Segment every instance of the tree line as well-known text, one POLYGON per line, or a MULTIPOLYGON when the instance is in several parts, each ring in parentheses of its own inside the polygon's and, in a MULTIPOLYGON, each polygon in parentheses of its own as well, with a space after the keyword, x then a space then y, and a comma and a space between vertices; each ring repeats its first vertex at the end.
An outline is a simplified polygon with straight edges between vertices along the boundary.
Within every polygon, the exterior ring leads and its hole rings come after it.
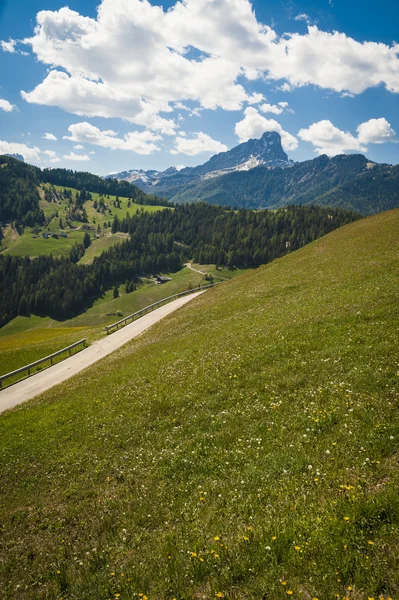
MULTIPOLYGON (((124 282, 135 283, 141 275, 177 271, 188 260, 209 264, 233 266, 257 266, 285 254, 358 217, 357 213, 313 206, 293 207, 276 211, 236 211, 221 207, 199 203, 180 206, 155 213, 142 213, 120 220, 115 217, 113 227, 117 230, 126 231, 131 234, 127 241, 119 243, 95 258, 90 265, 82 265, 78 263, 85 251, 85 244, 75 244, 68 257, 39 256, 33 259, 0 254, 0 327, 19 314, 33 313, 62 320, 80 314, 107 290, 124 282)), ((129 285, 127 289, 133 289, 135 285, 129 285)))

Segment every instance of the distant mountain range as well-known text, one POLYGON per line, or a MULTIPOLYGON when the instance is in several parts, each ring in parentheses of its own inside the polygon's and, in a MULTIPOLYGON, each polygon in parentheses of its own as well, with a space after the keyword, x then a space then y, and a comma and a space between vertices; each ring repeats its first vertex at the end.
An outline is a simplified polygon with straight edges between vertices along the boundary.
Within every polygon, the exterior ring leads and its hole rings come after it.
POLYGON ((265 132, 261 139, 252 139, 235 147, 228 151, 217 154, 204 164, 193 168, 189 167, 178 170, 174 166, 162 172, 153 170, 146 171, 142 170, 131 170, 108 175, 107 177, 134 183, 150 193, 163 194, 168 196, 171 189, 179 188, 194 183, 216 178, 220 176, 239 171, 248 171, 260 165, 267 168, 286 167, 293 163, 288 158, 282 147, 280 134, 274 132, 265 132))
POLYGON ((186 168, 179 171, 173 167, 163 172, 151 171, 125 171, 108 177, 134 182, 147 193, 157 194, 177 203, 203 201, 209 203, 254 209, 265 208, 273 209, 294 204, 316 204, 336 206, 359 211, 364 214, 371 214, 399 206, 399 165, 377 164, 358 154, 330 157, 323 155, 308 161, 296 163, 291 162, 282 148, 280 135, 275 132, 266 132, 259 140, 252 139, 226 152, 215 155, 203 165, 193 168, 186 168))

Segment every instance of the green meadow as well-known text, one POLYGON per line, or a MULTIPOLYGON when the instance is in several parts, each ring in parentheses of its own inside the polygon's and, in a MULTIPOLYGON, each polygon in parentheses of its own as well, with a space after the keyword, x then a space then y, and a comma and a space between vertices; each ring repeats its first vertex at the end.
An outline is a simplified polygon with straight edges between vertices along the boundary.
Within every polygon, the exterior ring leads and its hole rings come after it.
POLYGON ((69 381, 0 416, 0 528, 0 597, 18 600, 165 600, 332 599, 349 600, 399 598, 399 394, 398 335, 399 209, 350 224, 293 253, 204 293, 137 339, 69 381))
MULTIPOLYGON (((75 243, 82 243, 85 232, 81 227, 85 224, 79 221, 71 221, 72 229, 67 225, 66 220, 68 209, 68 202, 65 198, 57 202, 49 202, 43 199, 40 202, 40 207, 43 211, 47 220, 46 227, 41 228, 39 233, 35 234, 33 228, 25 228, 24 232, 20 235, 9 227, 5 229, 5 234, 0 250, 15 256, 29 256, 34 257, 43 254, 47 255, 51 254, 56 257, 67 255, 75 243), (52 234, 59 234, 61 230, 60 225, 60 218, 67 237, 51 238, 52 234), (49 239, 43 239, 42 233, 48 233, 49 239)), ((84 263, 90 262, 103 251, 124 239, 124 234, 111 234, 111 229, 103 226, 112 222, 115 215, 122 219, 128 213, 132 215, 142 211, 147 212, 155 212, 164 208, 160 206, 144 205, 138 205, 133 202, 128 206, 129 199, 120 197, 121 208, 116 208, 112 205, 116 197, 112 196, 106 198, 106 202, 111 212, 107 211, 103 215, 94 208, 94 201, 99 200, 100 195, 92 192, 92 199, 84 203, 88 218, 88 225, 95 228, 89 232, 93 242, 82 261, 84 263), (99 239, 93 239, 99 225, 101 229, 101 233, 99 239)), ((63 192, 64 187, 54 186, 58 192, 63 192)), ((77 190, 70 188, 66 188, 71 190, 74 198, 77 190)), ((47 183, 43 186, 49 187, 47 183)))

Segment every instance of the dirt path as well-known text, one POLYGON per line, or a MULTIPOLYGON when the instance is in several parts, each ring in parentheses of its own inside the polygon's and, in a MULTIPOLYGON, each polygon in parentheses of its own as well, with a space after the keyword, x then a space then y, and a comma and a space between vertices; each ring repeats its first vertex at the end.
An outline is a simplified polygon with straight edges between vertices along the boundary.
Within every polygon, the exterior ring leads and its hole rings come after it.
POLYGON ((192 264, 193 263, 185 263, 184 267, 185 266, 187 267, 191 270, 194 271, 203 275, 206 275, 206 272, 204 272, 193 267, 192 264))
POLYGON ((161 307, 135 321, 116 332, 94 343, 90 347, 59 363, 22 381, 0 391, 0 413, 32 398, 68 379, 114 351, 142 333, 157 322, 204 292, 197 292, 180 298, 161 307))

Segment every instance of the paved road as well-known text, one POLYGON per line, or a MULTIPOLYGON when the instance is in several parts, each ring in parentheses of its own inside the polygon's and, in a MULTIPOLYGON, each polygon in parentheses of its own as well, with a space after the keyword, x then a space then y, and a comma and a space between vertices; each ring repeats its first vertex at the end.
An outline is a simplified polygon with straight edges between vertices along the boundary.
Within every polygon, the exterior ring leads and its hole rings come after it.
POLYGON ((89 347, 69 358, 22 381, 0 391, 0 413, 32 398, 68 379, 114 351, 142 333, 157 322, 204 292, 198 292, 180 298, 161 307, 135 321, 116 332, 94 343, 89 347))

